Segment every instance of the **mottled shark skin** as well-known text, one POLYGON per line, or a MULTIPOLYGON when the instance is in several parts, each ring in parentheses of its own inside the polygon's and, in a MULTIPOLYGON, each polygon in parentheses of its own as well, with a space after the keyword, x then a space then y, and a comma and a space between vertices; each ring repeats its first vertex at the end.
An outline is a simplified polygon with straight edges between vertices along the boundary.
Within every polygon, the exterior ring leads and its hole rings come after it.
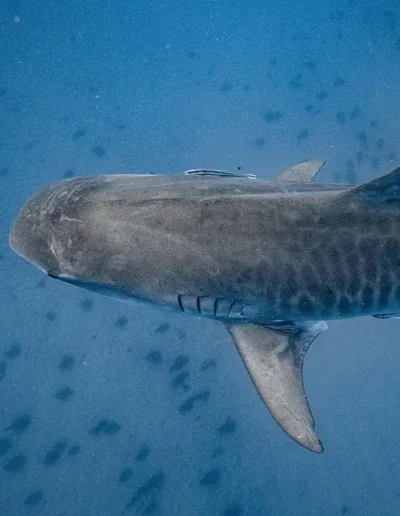
POLYGON ((324 448, 314 432, 314 422, 304 390, 302 370, 305 353, 315 338, 327 328, 325 320, 371 315, 378 317, 394 316, 400 312, 400 168, 362 185, 315 184, 311 182, 323 165, 323 161, 310 161, 295 166, 284 172, 273 182, 258 179, 254 176, 206 170, 191 170, 180 176, 109 175, 68 179, 47 187, 32 197, 17 216, 10 235, 10 245, 18 255, 50 276, 94 291, 126 300, 146 301, 167 309, 218 320, 226 325, 259 394, 275 419, 289 436, 311 451, 322 452, 324 448))

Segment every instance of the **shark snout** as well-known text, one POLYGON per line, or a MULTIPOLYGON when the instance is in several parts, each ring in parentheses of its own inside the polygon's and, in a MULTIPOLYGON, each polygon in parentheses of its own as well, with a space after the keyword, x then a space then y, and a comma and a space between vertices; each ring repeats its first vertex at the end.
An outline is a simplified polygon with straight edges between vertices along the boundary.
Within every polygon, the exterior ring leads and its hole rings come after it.
POLYGON ((58 261, 52 244, 53 240, 53 230, 57 217, 57 213, 52 204, 52 199, 54 199, 56 194, 56 186, 46 188, 35 195, 22 207, 16 218, 10 231, 9 240, 10 247, 23 259, 30 264, 40 269, 45 273, 56 277, 58 273, 58 261))

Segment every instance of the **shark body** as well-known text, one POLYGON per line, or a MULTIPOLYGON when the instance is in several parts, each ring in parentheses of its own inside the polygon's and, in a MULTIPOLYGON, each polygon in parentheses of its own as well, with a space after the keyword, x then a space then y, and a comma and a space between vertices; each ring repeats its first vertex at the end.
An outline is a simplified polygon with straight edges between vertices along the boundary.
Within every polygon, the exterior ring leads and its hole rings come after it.
POLYGON ((312 161, 300 164, 284 172, 273 182, 221 171, 191 170, 180 176, 111 175, 75 178, 54 184, 35 194, 19 212, 10 235, 10 246, 24 259, 50 276, 97 292, 123 299, 146 301, 168 309, 219 320, 227 327, 258 392, 273 416, 289 436, 311 451, 322 452, 323 448, 314 431, 314 422, 304 390, 302 370, 305 353, 318 335, 327 328, 325 320, 364 316, 388 317, 400 313, 400 168, 362 185, 315 184, 311 182, 325 162, 312 161))

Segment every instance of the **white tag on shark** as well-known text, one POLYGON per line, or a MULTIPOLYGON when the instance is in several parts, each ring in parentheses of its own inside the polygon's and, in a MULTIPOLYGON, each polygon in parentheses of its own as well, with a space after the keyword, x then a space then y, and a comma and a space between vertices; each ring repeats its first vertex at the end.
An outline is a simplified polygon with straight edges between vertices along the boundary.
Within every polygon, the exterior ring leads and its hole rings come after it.
POLYGON ((315 423, 309 407, 303 384, 303 367, 304 357, 311 344, 319 334, 327 329, 327 324, 323 321, 298 325, 290 324, 263 326, 252 324, 228 324, 227 328, 231 335, 252 380, 260 396, 274 418, 286 433, 297 442, 311 451, 319 453, 323 452, 323 447, 314 431, 315 423))
POLYGON ((372 315, 372 317, 380 319, 396 319, 396 320, 400 319, 400 314, 398 313, 395 313, 391 314, 382 314, 372 315))
POLYGON ((197 175, 198 176, 207 176, 230 177, 239 177, 252 179, 256 179, 256 175, 252 174, 244 174, 229 172, 221 170, 201 169, 192 169, 184 171, 184 175, 189 176, 197 175))

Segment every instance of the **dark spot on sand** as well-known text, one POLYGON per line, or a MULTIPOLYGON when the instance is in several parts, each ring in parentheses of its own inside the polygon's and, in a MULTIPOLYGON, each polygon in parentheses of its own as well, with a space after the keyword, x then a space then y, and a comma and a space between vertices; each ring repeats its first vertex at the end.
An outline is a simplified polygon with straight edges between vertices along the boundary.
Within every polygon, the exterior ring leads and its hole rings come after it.
POLYGON ((4 468, 7 471, 11 473, 15 473, 19 472, 23 469, 26 464, 26 458, 24 455, 20 454, 15 456, 10 459, 5 463, 4 468))
POLYGON ((5 88, 0 88, 0 97, 2 97, 6 95, 7 91, 5 88))
POLYGON ((229 505, 226 509, 225 508, 221 514, 221 516, 240 516, 244 515, 244 510, 242 506, 238 504, 231 504, 233 505, 229 505))
POLYGON ((206 359, 203 364, 201 368, 201 371, 205 371, 209 369, 215 368, 216 366, 216 360, 214 359, 206 359))
POLYGON ((360 145, 361 146, 365 149, 368 148, 368 137, 365 131, 361 131, 357 133, 356 138, 360 145))
POLYGON ((63 371, 69 372, 72 371, 75 363, 75 360, 73 356, 71 355, 64 355, 61 359, 60 363, 59 364, 59 368, 63 371))
POLYGON ((3 353, 3 356, 7 359, 14 360, 19 357, 19 356, 21 352, 21 346, 17 344, 13 344, 8 350, 3 353))
POLYGON ((217 446, 219 447, 216 447, 211 455, 211 458, 217 458, 224 454, 224 450, 222 446, 217 446))
POLYGON ((147 360, 152 364, 156 366, 159 366, 162 362, 163 359, 162 356, 161 352, 157 350, 153 350, 146 355, 146 360, 147 360))
POLYGON ((317 92, 315 95, 318 100, 322 100, 326 99, 328 95, 326 91, 322 90, 322 91, 317 92))
POLYGON ((105 156, 106 152, 105 148, 101 146, 96 146, 92 149, 92 153, 96 155, 98 158, 102 158, 105 156))
POLYGON ((305 109, 305 111, 311 115, 315 116, 316 115, 320 113, 320 110, 313 104, 307 104, 304 109, 305 109))
POLYGON ((344 85, 346 81, 342 78, 340 78, 336 79, 333 83, 333 87, 337 87, 342 86, 344 85))
POLYGON ((179 408, 179 412, 183 415, 185 415, 193 410, 195 404, 202 403, 204 404, 208 399, 210 394, 210 390, 206 390, 191 396, 181 404, 179 408))
POLYGON ((129 468, 124 468, 121 472, 118 480, 120 483, 124 483, 131 479, 131 478, 133 475, 133 469, 129 468))
POLYGON ((236 421, 232 419, 228 418, 218 429, 218 432, 222 434, 233 434, 236 428, 236 421))
POLYGON ((69 387, 64 387, 60 389, 55 393, 55 396, 57 400, 65 402, 70 401, 74 393, 74 390, 69 387))
POLYGON ((309 130, 306 128, 304 128, 300 130, 297 136, 297 142, 301 142, 307 139, 308 139, 309 135, 309 130))
POLYGON ((264 113, 263 117, 265 121, 269 124, 275 122, 279 120, 283 117, 283 113, 280 111, 268 110, 264 113))
POLYGON ((6 176, 9 172, 9 168, 5 167, 1 167, 0 170, 0 177, 2 177, 6 176))
POLYGON ((291 87, 293 89, 298 89, 302 88, 301 79, 302 81, 303 75, 302 73, 297 73, 289 82, 289 87, 291 87))
MULTIPOLYGON (((383 11, 383 16, 385 28, 389 30, 394 31, 397 29, 399 22, 399 17, 396 11, 391 9, 387 9, 383 11)), ((399 4, 397 4, 396 7, 399 7, 399 4)))
POLYGON ((99 435, 101 434, 112 435, 116 433, 121 429, 121 425, 115 421, 113 420, 103 419, 98 422, 89 432, 92 435, 99 435))
POLYGON ((304 65, 305 68, 311 71, 315 70, 316 68, 315 62, 311 60, 309 60, 305 62, 304 65))
POLYGON ((84 129, 80 128, 78 129, 77 129, 73 135, 72 139, 75 141, 85 136, 86 132, 84 129))
POLYGON ((126 316, 122 316, 118 318, 117 318, 115 322, 114 321, 114 326, 121 329, 127 328, 126 327, 128 323, 128 319, 126 316))
POLYGON ((176 357, 171 367, 170 368, 170 372, 174 372, 184 367, 188 364, 189 360, 189 357, 187 356, 181 355, 177 357, 176 357))
POLYGON ((68 179, 73 177, 75 176, 75 172, 71 169, 66 170, 63 174, 63 178, 65 179, 68 179))
POLYGON ((135 460, 138 462, 143 462, 148 457, 150 452, 150 448, 146 445, 144 443, 139 449, 136 455, 135 460))
POLYGON ((216 468, 214 468, 207 472, 200 480, 200 485, 210 487, 208 486, 213 486, 218 484, 220 481, 221 476, 220 474, 220 470, 216 468))
POLYGON ((256 147, 260 148, 266 145, 266 139, 262 136, 258 138, 253 142, 256 147))
POLYGON ((355 106, 349 116, 350 118, 350 120, 355 120, 359 118, 360 118, 361 114, 361 110, 360 108, 356 106, 356 108, 355 106))
POLYGON ((32 417, 28 414, 24 414, 22 415, 17 417, 8 428, 4 429, 7 431, 14 431, 20 433, 22 433, 26 431, 31 424, 32 422, 32 417))
POLYGON ((121 428, 121 425, 115 421, 113 420, 108 420, 107 424, 103 431, 104 434, 109 435, 113 435, 117 433, 121 428))
POLYGON ((342 111, 338 111, 336 115, 336 120, 337 118, 338 123, 342 124, 342 125, 346 123, 346 114, 342 111))
POLYGON ((34 143, 32 142, 30 142, 26 144, 25 143, 24 148, 25 152, 30 152, 34 147, 34 143))
POLYGON ((79 445, 73 445, 68 449, 67 454, 69 456, 74 456, 78 454, 79 454, 80 450, 81 450, 81 446, 79 445))
POLYGON ((7 364, 5 361, 0 361, 0 381, 4 379, 6 374, 7 364))
POLYGON ((190 374, 188 371, 183 371, 173 378, 172 382, 171 383, 172 387, 176 389, 177 388, 183 387, 186 391, 190 389, 190 385, 186 382, 189 378, 190 374))
POLYGON ((6 438, 1 438, 0 441, 0 457, 1 457, 7 453, 10 449, 12 447, 12 443, 10 439, 6 438))
POLYGON ((227 82, 223 82, 221 86, 221 91, 223 92, 227 92, 231 91, 232 87, 232 85, 231 84, 227 82))
POLYGON ((135 494, 127 504, 126 507, 128 509, 132 508, 135 504, 143 498, 157 490, 161 489, 165 481, 165 475, 163 471, 160 471, 152 476, 145 484, 138 488, 135 494))
POLYGON ((160 334, 166 333, 170 328, 169 324, 166 322, 161 324, 155 329, 155 333, 160 334))
POLYGON ((94 302, 92 299, 88 298, 85 298, 80 304, 81 309, 85 312, 87 312, 87 313, 92 311, 94 306, 94 302))
POLYGON ((55 312, 51 311, 50 311, 46 313, 45 316, 48 321, 53 322, 56 318, 57 316, 55 312))
POLYGON ((92 435, 98 435, 104 432, 104 430, 106 427, 108 423, 108 420, 104 419, 105 420, 100 420, 94 427, 90 428, 92 429, 88 432, 92 435))
POLYGON ((30 508, 36 507, 43 499, 43 494, 41 490, 37 490, 33 492, 24 500, 23 505, 27 506, 30 508))
POLYGON ((50 466, 55 464, 60 458, 62 454, 66 451, 67 447, 67 442, 65 441, 59 441, 47 452, 43 461, 44 466, 50 466))

